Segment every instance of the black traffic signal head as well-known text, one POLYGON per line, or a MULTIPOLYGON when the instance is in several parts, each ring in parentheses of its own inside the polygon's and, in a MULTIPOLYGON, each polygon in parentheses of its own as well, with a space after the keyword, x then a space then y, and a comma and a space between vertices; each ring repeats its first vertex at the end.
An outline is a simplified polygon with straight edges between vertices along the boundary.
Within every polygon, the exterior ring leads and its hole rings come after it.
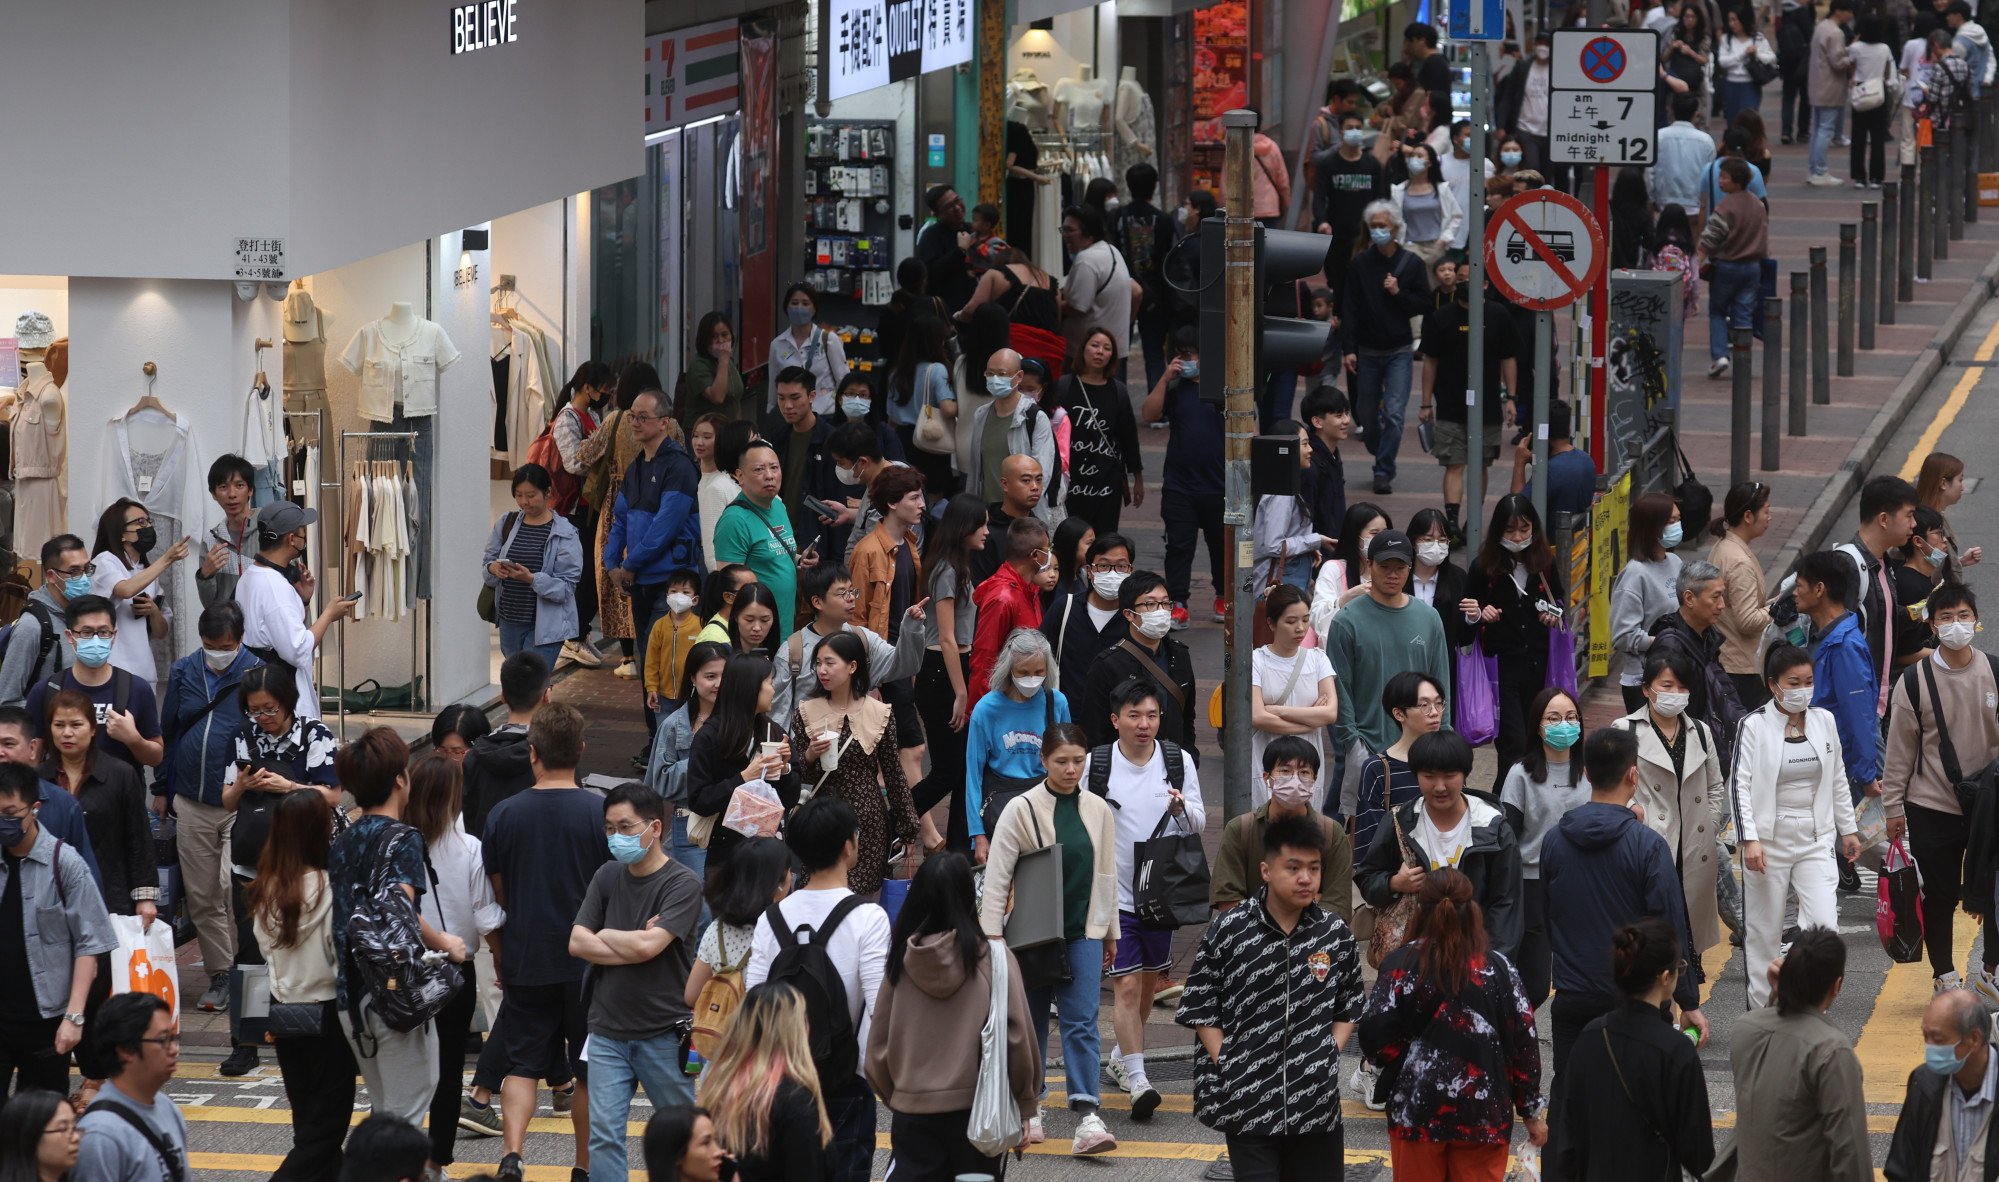
POLYGON ((1226 356, 1229 331, 1247 330, 1255 332, 1255 383, 1260 386, 1272 372, 1288 371, 1313 362, 1324 352, 1331 326, 1321 321, 1265 314, 1266 295, 1275 290, 1278 296, 1270 302, 1287 309, 1302 302, 1290 297, 1298 282, 1324 272, 1328 238, 1315 233, 1254 227, 1255 259, 1254 305, 1247 324, 1237 326, 1229 321, 1226 290, 1225 218, 1220 215, 1204 218, 1199 228, 1201 243, 1200 335, 1202 359, 1200 398, 1219 407, 1226 402, 1226 356))

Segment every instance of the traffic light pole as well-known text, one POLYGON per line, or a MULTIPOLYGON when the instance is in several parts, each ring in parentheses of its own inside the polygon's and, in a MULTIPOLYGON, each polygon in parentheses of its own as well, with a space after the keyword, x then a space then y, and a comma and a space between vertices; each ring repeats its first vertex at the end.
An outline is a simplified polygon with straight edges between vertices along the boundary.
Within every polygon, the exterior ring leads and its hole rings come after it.
POLYGON ((1231 818, 1251 811, 1252 747, 1250 672, 1255 609, 1251 476, 1251 442, 1257 430, 1256 263, 1251 173, 1254 136, 1258 120, 1254 111, 1238 109, 1223 113, 1225 152, 1223 173, 1226 342, 1224 362, 1225 402, 1225 551, 1228 558, 1228 654, 1225 662, 1223 756, 1225 816, 1231 818))
POLYGON ((1476 553, 1481 541, 1486 470, 1483 443, 1483 413, 1479 399, 1499 397, 1497 391, 1479 391, 1485 371, 1483 360, 1485 345, 1485 275, 1484 252, 1486 226, 1484 162, 1488 159, 1488 122, 1490 78, 1488 43, 1481 39, 1472 43, 1472 89, 1469 204, 1471 221, 1467 239, 1469 267, 1469 331, 1467 377, 1466 436, 1469 442, 1464 509, 1466 544, 1470 553, 1476 553))

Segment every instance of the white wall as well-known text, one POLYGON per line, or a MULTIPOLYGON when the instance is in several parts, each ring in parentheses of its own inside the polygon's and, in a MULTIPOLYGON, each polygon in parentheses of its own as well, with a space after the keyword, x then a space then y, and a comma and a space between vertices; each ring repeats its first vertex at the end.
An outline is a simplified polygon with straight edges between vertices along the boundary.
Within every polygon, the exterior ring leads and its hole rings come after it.
MULTIPOLYGON (((68 283, 65 277, 30 275, 0 275, 0 337, 14 336, 16 320, 23 312, 38 311, 49 316, 54 326, 56 337, 60 338, 68 332, 68 283)), ((11 384, 14 375, 0 375, 0 384, 11 384)))

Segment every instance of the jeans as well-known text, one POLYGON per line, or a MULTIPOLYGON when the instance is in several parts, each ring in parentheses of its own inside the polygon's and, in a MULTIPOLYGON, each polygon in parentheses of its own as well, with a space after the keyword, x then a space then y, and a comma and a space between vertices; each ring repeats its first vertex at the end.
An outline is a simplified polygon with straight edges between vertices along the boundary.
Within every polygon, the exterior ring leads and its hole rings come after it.
POLYGON ((624 1182, 628 1178, 627 1123, 636 1088, 642 1084, 652 1108, 659 1110, 673 1104, 692 1105, 695 1097, 694 1080, 681 1071, 679 1035, 670 1032, 639 1040, 621 1040, 594 1033, 590 1038, 589 1080, 590 1182, 624 1182))
POLYGON ((1710 360, 1719 360, 1729 355, 1729 329, 1736 327, 1753 328, 1753 317, 1761 291, 1761 264, 1758 259, 1744 260, 1717 260, 1713 262, 1709 296, 1710 360))
POLYGON ((1755 110, 1759 107, 1761 90, 1755 83, 1746 80, 1741 82, 1731 81, 1724 82, 1723 98, 1725 126, 1732 126, 1736 116, 1742 110, 1755 110))
MULTIPOLYGON (((1079 1101, 1097 1104, 1101 1046, 1099 1018, 1103 948, 1102 940, 1084 937, 1066 942, 1072 978, 1070 983, 1027 990, 1028 1006, 1035 1034, 1038 1061, 1045 1061, 1050 1007, 1054 1008, 1059 1022, 1069 1099, 1072 1106, 1079 1101)), ((1040 1094, 1047 1094, 1044 1081, 1040 1094)))
POLYGON ((1165 534, 1164 575, 1170 600, 1178 604, 1187 604, 1190 594, 1192 567, 1197 536, 1206 535, 1213 587, 1218 596, 1226 592, 1223 507, 1219 498, 1196 498, 1169 488, 1161 494, 1160 508, 1165 534))
MULTIPOLYGON (((666 584, 662 582, 653 584, 636 584, 628 591, 635 634, 634 645, 635 659, 642 679, 646 668, 650 631, 664 609, 666 584)), ((658 718, 645 704, 645 699, 641 696, 638 710, 646 726, 649 740, 657 732, 658 718)), ((674 690, 673 686, 661 695, 663 700, 674 690)))
POLYGON ((1313 567, 1314 553, 1303 553, 1289 556, 1284 560, 1280 577, 1282 583, 1295 587, 1309 596, 1313 589, 1314 572, 1313 567))
POLYGON ((862 1076, 854 1075, 844 1085, 826 1090, 824 1101, 833 1132, 833 1142, 827 1147, 832 1166, 832 1182, 870 1182, 876 1142, 876 1098, 868 1082, 862 1076))
MULTIPOLYGON (((687 831, 689 817, 676 807, 671 830, 671 857, 691 870, 705 882, 707 849, 692 842, 687 831)), ((691 938, 697 946, 712 918, 709 906, 704 899, 696 929, 691 938)))
POLYGON ((1890 105, 1885 102, 1873 110, 1853 113, 1850 152, 1851 178, 1857 181, 1863 180, 1877 184, 1885 180, 1885 161, 1891 111, 1890 105))
MULTIPOLYGON (((272 1178, 276 1182, 336 1182, 342 1163, 342 1147, 353 1117, 357 1067, 351 1048, 338 1030, 315 1037, 279 1039, 274 1043, 286 1098, 290 1104, 293 1145, 272 1178)), ((457 1109, 453 1108, 451 1126, 455 1133, 457 1109)))
POLYGON ((1357 354, 1353 386, 1356 403, 1360 401, 1359 391, 1374 390, 1379 400, 1373 478, 1378 483, 1392 483, 1397 471, 1396 458, 1402 439, 1412 376, 1412 352, 1403 350, 1392 353, 1371 353, 1363 350, 1357 354))
POLYGON ((1259 400, 1259 428, 1262 433, 1270 434, 1276 421, 1290 417, 1300 376, 1294 371, 1284 371, 1271 374, 1259 400))
POLYGON ((1836 134, 1836 128, 1845 110, 1844 106, 1830 107, 1814 107, 1812 113, 1812 128, 1808 153, 1808 170, 1811 176, 1826 176, 1828 168, 1828 151, 1836 134))
POLYGON ((543 656, 551 670, 555 668, 562 646, 559 642, 544 644, 535 643, 536 622, 514 623, 503 620, 497 623, 503 659, 523 650, 532 649, 543 656))

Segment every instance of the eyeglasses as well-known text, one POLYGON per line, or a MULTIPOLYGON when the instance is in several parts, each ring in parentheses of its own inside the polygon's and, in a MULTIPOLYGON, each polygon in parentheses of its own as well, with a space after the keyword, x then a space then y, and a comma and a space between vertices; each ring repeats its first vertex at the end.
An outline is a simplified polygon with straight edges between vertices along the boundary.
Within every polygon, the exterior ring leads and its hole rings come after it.
POLYGON ((663 421, 665 416, 649 414, 633 411, 628 413, 629 418, 635 422, 642 423, 663 421))
POLYGON ((68 1138, 79 1138, 82 1134, 82 1129, 77 1123, 72 1121, 65 1123, 53 1125, 44 1129, 42 1136, 56 1136, 68 1138))
POLYGON ((1153 610, 1171 609, 1171 600, 1160 599, 1162 600, 1153 600, 1141 601, 1134 604, 1131 610, 1141 612, 1153 610))
POLYGON ((759 476, 781 476, 782 469, 780 465, 770 464, 755 467, 748 470, 750 475, 759 476))
POLYGON ((1101 561, 1092 565, 1092 570, 1102 573, 1112 573, 1129 574, 1134 570, 1134 566, 1129 562, 1115 563, 1105 563, 1101 561))
POLYGON ((985 370, 984 376, 988 378, 998 377, 1010 379, 1016 376, 1019 371, 1015 371, 1011 373, 992 369, 985 370))
POLYGON ((54 573, 65 578, 91 575, 95 573, 96 567, 94 563, 86 563, 81 566, 67 569, 59 568, 51 568, 54 573))
POLYGON ((115 635, 115 628, 86 628, 71 631, 71 635, 78 640, 85 639, 112 639, 115 635))
POLYGON ((248 717, 258 720, 265 720, 274 719, 282 715, 282 707, 274 706, 264 708, 247 710, 246 713, 248 717))
POLYGON ((616 824, 606 826, 606 832, 629 836, 634 836, 644 833, 648 823, 641 821, 625 821, 616 824))
POLYGON ((154 523, 149 517, 127 522, 125 525, 125 530, 129 531, 147 528, 151 528, 154 523))
POLYGON ((1446 706, 1446 701, 1442 698, 1427 698, 1417 701, 1415 708, 1426 712, 1442 712, 1446 706))
POLYGON ((182 1038, 177 1033, 155 1038, 143 1038, 135 1041, 145 1044, 157 1045, 163 1048, 178 1048, 182 1043, 182 1038))
POLYGON ((851 587, 829 591, 825 597, 830 598, 836 598, 855 602, 858 598, 858 590, 851 587))

